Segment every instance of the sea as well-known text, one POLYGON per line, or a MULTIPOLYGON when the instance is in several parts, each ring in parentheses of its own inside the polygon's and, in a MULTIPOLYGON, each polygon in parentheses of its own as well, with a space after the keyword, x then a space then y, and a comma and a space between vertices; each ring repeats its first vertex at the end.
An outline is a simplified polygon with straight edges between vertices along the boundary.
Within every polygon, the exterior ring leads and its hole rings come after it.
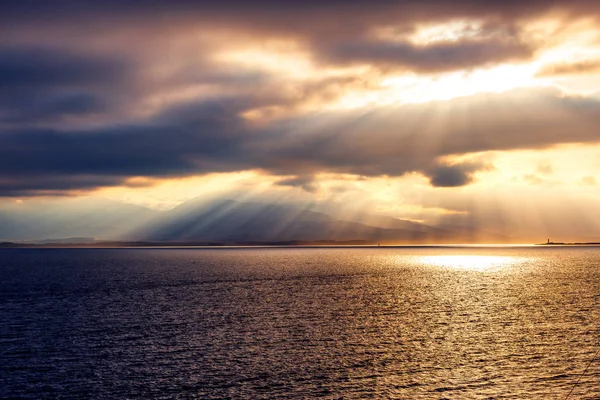
POLYGON ((0 399, 509 399, 600 399, 600 287, 600 247, 523 246, 503 247, 468 246, 333 248, 222 248, 0 249, 0 399))

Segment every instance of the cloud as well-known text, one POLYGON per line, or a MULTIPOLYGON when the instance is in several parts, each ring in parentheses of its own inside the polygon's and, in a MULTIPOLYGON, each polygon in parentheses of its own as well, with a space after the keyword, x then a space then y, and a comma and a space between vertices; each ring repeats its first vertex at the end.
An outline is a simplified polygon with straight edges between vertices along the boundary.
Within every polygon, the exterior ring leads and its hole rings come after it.
POLYGON ((351 25, 358 20, 370 21, 374 18, 385 18, 394 21, 447 18, 455 16, 493 16, 516 17, 547 12, 551 9, 561 8, 572 11, 587 12, 597 9, 597 5, 583 0, 535 0, 525 3, 515 0, 493 1, 469 0, 409 0, 401 2, 393 0, 331 0, 325 3, 317 0, 299 2, 292 0, 257 0, 250 3, 243 0, 225 0, 218 2, 203 0, 174 0, 167 2, 159 2, 152 0, 107 0, 101 3, 89 1, 82 3, 75 0, 58 0, 50 4, 43 0, 20 1, 16 0, 4 0, 0 8, 7 21, 18 17, 38 21, 51 16, 58 19, 77 17, 83 19, 95 16, 104 18, 109 15, 127 19, 165 16, 169 17, 180 16, 221 20, 228 16, 231 22, 254 20, 263 23, 270 21, 272 25, 280 27, 297 25, 301 21, 306 22, 311 17, 318 26, 336 16, 351 25))
POLYGON ((591 98, 567 97, 555 90, 523 90, 502 94, 488 94, 442 102, 398 106, 381 109, 303 115, 256 126, 239 116, 247 110, 264 105, 265 99, 249 97, 216 98, 200 102, 182 103, 143 121, 79 130, 24 129, 0 131, 0 193, 7 195, 40 189, 67 190, 117 184, 133 176, 166 177, 249 170, 258 170, 277 176, 297 176, 283 179, 283 184, 306 185, 308 176, 323 172, 370 176, 400 176, 413 172, 420 172, 430 177, 432 184, 438 186, 457 186, 469 183, 473 172, 486 166, 480 163, 443 164, 440 160, 447 156, 489 151, 548 147, 559 143, 598 142, 600 101, 591 98))
MULTIPOLYGON (((182 36, 187 39, 205 37, 205 46, 232 45, 255 42, 260 46, 268 40, 286 40, 295 42, 320 61, 342 64, 368 63, 380 68, 399 67, 416 71, 435 72, 486 65, 503 61, 523 60, 531 56, 536 47, 520 29, 522 19, 539 16, 558 7, 573 10, 581 8, 565 2, 541 0, 524 3, 514 0, 500 1, 461 0, 395 1, 390 0, 362 1, 276 1, 272 0, 252 1, 230 0, 219 2, 177 0, 166 3, 149 0, 136 1, 132 0, 76 3, 71 0, 54 1, 51 6, 41 1, 14 2, 9 0, 0 4, 0 32, 5 40, 19 42, 24 36, 44 43, 50 41, 71 44, 79 48, 88 46, 123 49, 136 53, 152 48, 156 51, 171 55, 177 47, 170 45, 182 36), (461 32, 470 36, 448 40, 444 43, 423 43, 417 46, 406 38, 423 25, 458 21, 480 22, 483 28, 473 31, 461 32), (398 41, 374 39, 373 32, 388 27, 404 34, 398 41), (8 23, 17 20, 19 24, 8 23)), ((203 53, 203 49, 185 48, 189 57, 203 53)))
POLYGON ((104 112, 108 110, 108 104, 105 99, 92 93, 80 92, 75 91, 71 93, 45 93, 41 91, 30 97, 21 95, 12 97, 4 97, 0 96, 0 119, 8 123, 29 123, 42 121, 55 120, 67 116, 77 116, 94 114, 104 112))
POLYGON ((527 174, 523 176, 523 180, 528 183, 532 185, 537 185, 545 183, 546 181, 542 178, 536 175, 532 174, 527 174))
POLYGON ((315 184, 313 176, 294 176, 288 177, 276 181, 276 185, 282 186, 299 187, 308 192, 313 193, 318 189, 318 185, 315 184))
POLYGON ((595 186, 597 183, 594 177, 592 176, 585 176, 581 178, 580 183, 581 185, 588 186, 595 186))
POLYGON ((122 76, 124 66, 122 62, 118 60, 70 53, 63 50, 31 47, 5 47, 0 49, 0 89, 5 90, 10 90, 15 88, 66 85, 72 86, 76 85, 97 84, 111 82, 122 76))
POLYGON ((438 72, 489 65, 494 63, 527 59, 533 55, 533 49, 528 45, 519 41, 494 39, 488 40, 475 40, 468 39, 448 41, 426 45, 416 45, 406 41, 402 42, 391 42, 370 40, 366 41, 352 41, 336 43, 329 47, 321 49, 323 56, 332 63, 363 64, 371 64, 386 67, 397 67, 420 72, 438 72))
POLYGON ((502 4, 495 2, 432 0, 427 2, 378 0, 372 3, 360 1, 302 2, 263 0, 249 3, 238 0, 219 2, 176 0, 168 3, 152 1, 109 0, 100 4, 88 1, 59 0, 51 4, 38 0, 19 2, 8 0, 0 3, 0 123, 21 124, 53 123, 76 120, 98 122, 100 113, 110 120, 122 120, 131 114, 159 112, 186 92, 186 100, 227 95, 245 96, 259 92, 278 97, 278 104, 269 104, 266 114, 271 115, 294 109, 299 103, 318 102, 340 96, 355 85, 368 85, 370 77, 365 75, 309 76, 302 83, 285 81, 286 70, 270 64, 271 70, 219 62, 218 57, 223 51, 255 46, 267 51, 274 41, 283 41, 296 48, 315 69, 367 64, 373 71, 391 69, 408 70, 420 73, 435 73, 529 58, 536 47, 519 29, 518 18, 551 6, 551 2, 539 1, 536 8, 509 1, 502 4), (455 18, 475 21, 467 24, 456 39, 417 44, 408 39, 422 24, 446 22, 455 18), (373 33, 382 28, 390 28, 401 36, 395 40, 379 38, 373 33))
POLYGON ((431 0, 425 1, 357 0, 309 1, 274 0, 244 1, 139 0, 75 1, 0 1, 0 196, 64 193, 122 184, 133 177, 175 177, 252 170, 280 177, 278 184, 314 190, 313 177, 321 173, 395 177, 414 172, 427 176, 433 186, 448 187, 467 185, 485 164, 443 162, 450 156, 490 151, 548 147, 561 143, 598 141, 599 101, 593 98, 567 96, 556 90, 528 89, 501 94, 485 94, 449 101, 334 111, 318 105, 342 97, 350 88, 360 92, 373 84, 370 73, 381 79, 386 68, 429 74, 530 58, 538 45, 523 30, 524 21, 555 9, 576 13, 599 11, 588 2, 522 1, 431 0), (224 62, 219 55, 254 46, 268 54, 275 41, 296 50, 309 67, 291 71, 268 58, 258 67, 252 55, 236 64, 224 62), (455 37, 420 42, 410 39, 422 26, 458 21, 469 22, 455 37), (369 65, 369 72, 340 72, 338 66, 369 65), (396 37, 376 36, 380 29, 391 29, 396 37), (310 112, 301 107, 311 102, 317 105, 310 112))
POLYGON ((129 67, 122 59, 86 54, 74 54, 65 50, 36 47, 0 47, 0 122, 23 122, 30 123, 43 120, 58 119, 67 115, 79 115, 103 112, 109 108, 107 88, 116 88, 128 78, 129 67))
POLYGON ((553 64, 542 67, 537 73, 538 76, 547 76, 568 75, 587 74, 596 73, 600 71, 600 60, 586 60, 582 61, 573 63, 565 63, 553 64))
POLYGON ((463 164, 447 165, 440 165, 435 167, 425 173, 429 176, 432 186, 439 187, 455 187, 464 186, 470 183, 473 179, 472 174, 483 167, 481 164, 469 163, 461 163, 463 164))
POLYGON ((539 173, 545 175, 549 175, 554 173, 554 168, 552 164, 544 163, 537 165, 536 170, 539 173))

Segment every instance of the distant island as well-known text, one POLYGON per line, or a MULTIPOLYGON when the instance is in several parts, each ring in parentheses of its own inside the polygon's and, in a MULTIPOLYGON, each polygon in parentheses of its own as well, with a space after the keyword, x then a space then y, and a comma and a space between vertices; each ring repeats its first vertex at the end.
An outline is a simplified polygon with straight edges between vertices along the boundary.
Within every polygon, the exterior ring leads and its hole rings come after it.
POLYGON ((546 243, 541 243, 536 245, 543 246, 576 246, 595 245, 600 245, 600 242, 571 242, 573 243, 565 242, 553 242, 548 239, 546 243))

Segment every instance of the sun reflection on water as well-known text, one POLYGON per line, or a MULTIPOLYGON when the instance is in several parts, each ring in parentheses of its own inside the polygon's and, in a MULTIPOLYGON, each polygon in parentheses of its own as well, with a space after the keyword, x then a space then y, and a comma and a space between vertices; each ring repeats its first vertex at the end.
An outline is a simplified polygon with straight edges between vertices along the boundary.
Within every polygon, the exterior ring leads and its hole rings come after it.
POLYGON ((434 255, 432 256, 424 256, 420 257, 420 261, 424 264, 439 267, 462 269, 478 271, 492 271, 502 269, 512 265, 518 262, 518 257, 504 256, 474 255, 434 255))

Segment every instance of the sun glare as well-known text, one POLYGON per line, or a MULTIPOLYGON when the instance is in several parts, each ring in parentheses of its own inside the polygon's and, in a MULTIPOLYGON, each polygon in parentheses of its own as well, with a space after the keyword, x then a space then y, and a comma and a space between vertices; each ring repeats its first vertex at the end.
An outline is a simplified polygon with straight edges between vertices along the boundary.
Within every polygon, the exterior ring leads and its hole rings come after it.
POLYGON ((420 261, 424 264, 437 267, 456 269, 461 269, 477 271, 496 271, 513 265, 519 260, 515 257, 505 256, 469 255, 437 255, 435 256, 426 256, 420 257, 420 261))

